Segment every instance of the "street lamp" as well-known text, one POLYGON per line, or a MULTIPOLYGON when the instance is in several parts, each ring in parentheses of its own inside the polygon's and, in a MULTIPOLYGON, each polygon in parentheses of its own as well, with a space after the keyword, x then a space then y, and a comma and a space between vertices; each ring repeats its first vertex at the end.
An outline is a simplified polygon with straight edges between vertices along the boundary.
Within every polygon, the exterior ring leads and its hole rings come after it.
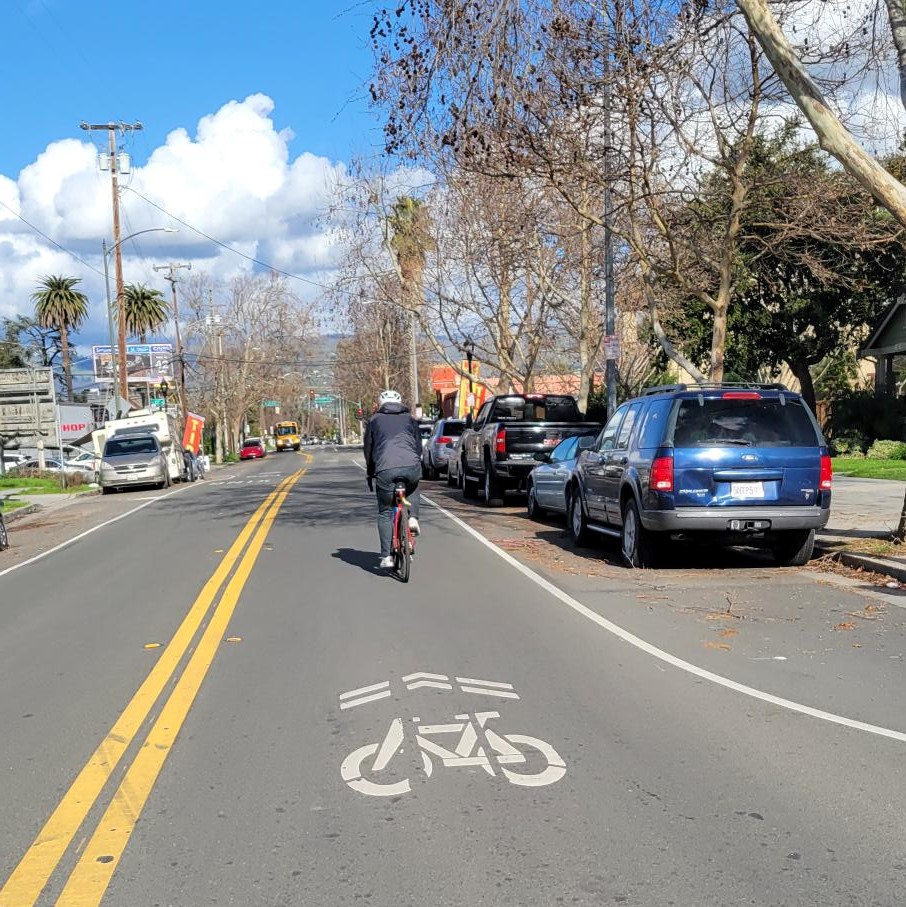
POLYGON ((474 342, 469 336, 463 343, 462 348, 467 358, 467 363, 469 375, 469 397, 467 401, 469 414, 471 417, 474 404, 473 377, 473 366, 474 342))
POLYGON ((107 305, 109 335, 111 355, 111 378, 119 384, 119 394, 124 400, 128 400, 128 385, 126 364, 125 323, 124 309, 122 296, 118 294, 117 303, 117 316, 119 320, 119 343, 118 357, 114 353, 114 339, 112 307, 109 278, 109 256, 123 243, 140 235, 153 232, 162 232, 173 233, 178 232, 177 228, 170 227, 150 228, 135 232, 121 239, 108 248, 106 239, 102 240, 105 286, 107 305))

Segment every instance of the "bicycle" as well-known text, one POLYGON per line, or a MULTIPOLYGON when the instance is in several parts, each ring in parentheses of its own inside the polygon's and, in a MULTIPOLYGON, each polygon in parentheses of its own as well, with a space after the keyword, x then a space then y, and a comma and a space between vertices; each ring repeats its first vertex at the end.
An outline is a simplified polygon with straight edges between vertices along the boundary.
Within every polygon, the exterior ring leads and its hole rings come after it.
POLYGON ((8 533, 2 512, 3 504, 3 500, 0 498, 0 551, 7 549, 9 546, 9 542, 8 533))
MULTIPOLYGON (((517 786, 538 787, 550 785, 562 779, 567 771, 565 761, 549 743, 533 736, 498 733, 488 727, 489 720, 501 718, 498 711, 455 715, 456 723, 428 725, 415 718, 417 751, 421 757, 421 768, 426 780, 434 775, 436 764, 443 768, 481 768, 492 778, 500 771, 504 779, 517 786), (431 738, 445 735, 453 737, 450 745, 442 746, 431 738)), ((385 772, 394 756, 405 753, 406 732, 401 718, 392 719, 388 732, 380 742, 365 744, 349 754, 341 763, 341 778, 352 790, 369 796, 386 797, 400 796, 412 790, 411 779, 392 770, 385 772)))
POLYGON ((415 538, 409 527, 410 503, 407 498, 407 484, 405 480, 396 479, 394 490, 393 535, 391 545, 391 555, 394 559, 394 565, 393 570, 401 582, 408 583, 410 575, 411 562, 415 549, 415 538))

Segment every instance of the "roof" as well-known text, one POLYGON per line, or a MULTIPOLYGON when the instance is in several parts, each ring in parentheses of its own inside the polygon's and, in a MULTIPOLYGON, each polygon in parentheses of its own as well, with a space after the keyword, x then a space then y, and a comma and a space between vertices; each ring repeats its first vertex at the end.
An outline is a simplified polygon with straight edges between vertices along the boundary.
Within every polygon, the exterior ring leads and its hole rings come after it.
POLYGON ((900 296, 895 302, 891 303, 882 315, 868 340, 860 352, 861 356, 874 356, 906 352, 906 296, 900 296))

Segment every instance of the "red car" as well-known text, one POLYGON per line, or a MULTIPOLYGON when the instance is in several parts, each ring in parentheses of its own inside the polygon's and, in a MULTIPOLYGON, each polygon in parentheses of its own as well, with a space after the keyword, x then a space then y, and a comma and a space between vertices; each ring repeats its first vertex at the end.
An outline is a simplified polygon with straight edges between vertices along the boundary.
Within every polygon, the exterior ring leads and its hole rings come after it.
POLYGON ((257 459, 266 457, 266 448, 261 438, 251 437, 244 441, 239 455, 241 460, 257 459))

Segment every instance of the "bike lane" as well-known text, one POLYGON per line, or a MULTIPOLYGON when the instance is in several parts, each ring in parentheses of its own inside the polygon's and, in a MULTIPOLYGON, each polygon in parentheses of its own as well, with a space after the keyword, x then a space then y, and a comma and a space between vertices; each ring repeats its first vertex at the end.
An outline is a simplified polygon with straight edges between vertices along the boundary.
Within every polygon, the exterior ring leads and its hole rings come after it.
POLYGON ((339 456, 318 457, 306 483, 294 489, 270 535, 209 675, 111 884, 106 903, 128 903, 139 890, 148 903, 399 904, 735 904, 894 903, 904 874, 899 744, 795 714, 679 672, 594 626, 506 564, 438 512, 423 507, 423 536, 407 587, 376 573, 374 507, 361 475, 339 456), (447 764, 426 742, 457 754, 447 764))

